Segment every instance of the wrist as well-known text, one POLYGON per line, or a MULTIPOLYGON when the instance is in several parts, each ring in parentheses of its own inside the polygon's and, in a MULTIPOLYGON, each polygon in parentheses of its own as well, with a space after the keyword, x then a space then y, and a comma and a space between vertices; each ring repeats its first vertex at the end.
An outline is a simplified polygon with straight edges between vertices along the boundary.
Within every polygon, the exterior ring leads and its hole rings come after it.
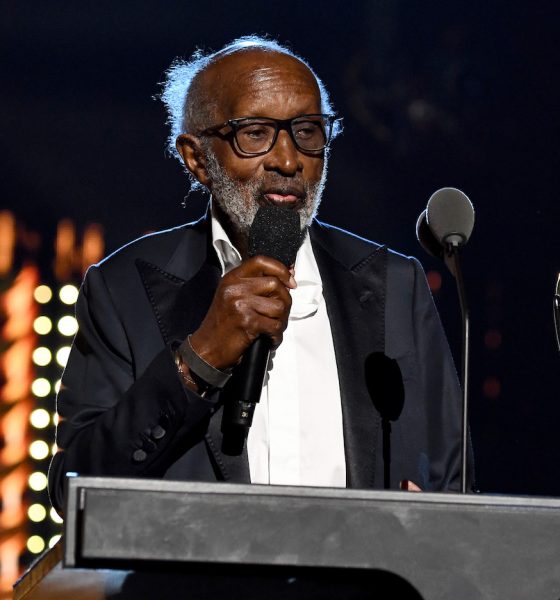
POLYGON ((232 369, 221 370, 212 365, 195 350, 191 343, 191 336, 190 333, 177 349, 179 355, 183 364, 187 364, 190 377, 200 386, 210 389, 222 389, 227 383, 231 377, 232 369))
POLYGON ((183 360, 182 356, 178 349, 174 351, 174 358, 177 369, 183 383, 188 389, 197 393, 202 397, 205 397, 210 390, 210 387, 206 384, 198 379, 190 370, 187 364, 183 360))

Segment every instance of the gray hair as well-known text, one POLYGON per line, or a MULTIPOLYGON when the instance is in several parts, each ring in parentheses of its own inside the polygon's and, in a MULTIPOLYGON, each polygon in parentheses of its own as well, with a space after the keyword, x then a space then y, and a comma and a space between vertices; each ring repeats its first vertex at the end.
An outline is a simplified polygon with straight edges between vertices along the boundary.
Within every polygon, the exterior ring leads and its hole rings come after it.
MULTIPOLYGON (((236 39, 217 52, 205 52, 198 48, 189 60, 179 58, 175 59, 167 71, 163 84, 163 90, 160 97, 167 109, 168 115, 167 123, 170 127, 170 133, 167 142, 167 148, 170 154, 180 159, 175 146, 176 139, 180 134, 188 132, 193 133, 204 125, 208 127, 208 119, 212 118, 214 106, 204 96, 200 88, 198 75, 217 59, 236 52, 255 49, 286 54, 293 57, 303 63, 315 77, 321 95, 321 109, 323 113, 332 113, 333 109, 328 93, 324 85, 307 62, 288 48, 282 45, 275 40, 255 35, 248 35, 236 39)), ((341 131, 341 125, 338 121, 333 128, 332 138, 336 137, 341 131)))

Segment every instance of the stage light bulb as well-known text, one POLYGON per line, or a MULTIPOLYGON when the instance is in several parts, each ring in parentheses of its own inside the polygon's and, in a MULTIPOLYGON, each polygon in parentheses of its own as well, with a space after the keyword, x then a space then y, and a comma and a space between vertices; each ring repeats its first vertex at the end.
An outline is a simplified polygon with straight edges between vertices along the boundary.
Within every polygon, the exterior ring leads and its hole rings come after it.
POLYGON ((40 408, 32 411, 30 415, 30 421, 31 425, 37 429, 44 429, 49 425, 50 421, 50 415, 48 411, 44 409, 40 408))
POLYGON ((75 285, 67 284, 62 287, 59 291, 59 298, 64 304, 71 305, 75 304, 78 296, 78 289, 75 285))
POLYGON ((59 349, 56 354, 56 360, 59 365, 63 367, 65 367, 67 363, 69 354, 70 354, 70 346, 64 346, 59 349))
POLYGON ((46 518, 47 514, 46 508, 41 504, 36 503, 31 505, 28 509, 28 516, 31 521, 36 522, 41 522, 46 518))
POLYGON ((56 443, 56 442, 52 444, 51 449, 51 453, 53 457, 58 451, 58 447, 56 443))
POLYGON ((35 364, 39 366, 45 366, 49 364, 52 359, 52 353, 48 348, 44 347, 39 347, 34 350, 32 355, 32 359, 35 364))
POLYGON ((61 536, 60 534, 53 536, 49 541, 48 546, 49 544, 49 548, 51 548, 60 540, 61 536))
POLYGON ((43 304, 48 303, 51 299, 53 294, 51 288, 45 285, 39 285, 34 291, 34 298, 38 303, 43 304))
POLYGON ((30 444, 29 449, 29 453, 32 458, 38 460, 44 459, 49 455, 50 451, 48 444, 42 440, 36 440, 30 444))
POLYGON ((47 478, 44 472, 36 471, 31 474, 28 479, 28 483, 30 488, 35 491, 41 491, 47 488, 47 478))
POLYGON ((47 379, 43 378, 38 378, 33 381, 31 388, 32 393, 36 396, 41 398, 48 396, 51 390, 51 384, 47 379))
POLYGON ((53 522, 58 524, 62 524, 63 522, 63 520, 58 514, 54 508, 51 508, 50 511, 50 517, 53 522))
POLYGON ((45 548, 45 542, 43 538, 37 535, 32 535, 27 541, 27 547, 30 552, 34 554, 38 554, 42 552, 45 548))
MULTIPOLYGON (((53 424, 56 426, 58 426, 59 420, 59 416, 57 412, 53 412, 52 416, 53 424)), ((55 386, 55 390, 58 392, 60 385, 60 379, 55 386), (57 389, 57 385, 58 383, 58 387, 57 389)))
POLYGON ((72 336, 76 333, 78 329, 78 325, 75 317, 70 315, 66 315, 61 318, 58 322, 57 326, 58 330, 62 335, 67 336, 72 336))
MULTIPOLYGON (((54 390, 57 395, 60 391, 61 381, 59 378, 53 385, 54 390)), ((56 425, 57 425, 58 421, 57 421, 53 423, 56 425)))
POLYGON ((40 335, 45 335, 49 333, 52 329, 52 320, 45 316, 40 316, 35 319, 33 324, 33 328, 36 333, 40 335))

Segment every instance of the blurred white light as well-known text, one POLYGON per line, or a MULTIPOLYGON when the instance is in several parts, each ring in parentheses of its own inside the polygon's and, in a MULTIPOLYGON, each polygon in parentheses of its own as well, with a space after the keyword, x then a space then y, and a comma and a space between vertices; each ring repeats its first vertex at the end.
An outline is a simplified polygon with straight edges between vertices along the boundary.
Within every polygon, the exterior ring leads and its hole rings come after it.
POLYGON ((50 517, 52 521, 58 524, 62 524, 63 522, 63 520, 58 514, 53 507, 50 510, 50 517))
POLYGON ((43 538, 37 535, 32 535, 27 541, 27 547, 30 552, 34 554, 38 554, 42 552, 45 548, 45 542, 43 538))
POLYGON ((35 332, 40 335, 46 335, 51 331, 52 327, 52 321, 48 317, 44 316, 39 316, 34 320, 33 327, 35 332))
MULTIPOLYGON (((61 380, 60 379, 56 381, 53 386, 55 393, 57 394, 59 393, 61 384, 61 380)), ((58 423, 58 421, 53 421, 56 426, 58 423)))
POLYGON ((65 367, 67 363, 69 354, 70 354, 70 346, 64 346, 59 349, 56 354, 56 360, 59 365, 63 367, 65 367))
POLYGON ((40 491, 44 490, 47 486, 47 476, 42 472, 38 471, 31 474, 28 479, 29 486, 32 490, 36 491, 40 491))
POLYGON ((47 303, 51 300, 52 296, 52 291, 48 286, 44 285, 39 285, 34 291, 34 299, 39 303, 43 304, 47 303))
POLYGON ((46 428, 49 424, 50 420, 50 415, 48 411, 44 409, 40 408, 32 411, 30 415, 30 422, 32 426, 38 429, 46 428))
MULTIPOLYGON (((56 426, 58 426, 59 420, 59 416, 57 412, 54 412, 52 416, 53 424, 56 426)), ((55 389, 58 393, 58 389, 60 388, 60 379, 55 385, 55 389), (58 383, 58 387, 57 385, 58 383)))
POLYGON ((38 378, 33 381, 31 388, 33 394, 38 397, 47 397, 51 390, 51 384, 47 379, 43 378, 38 378))
POLYGON ((61 318, 58 322, 57 326, 58 330, 62 335, 67 336, 73 336, 77 332, 78 328, 77 321, 74 316, 66 315, 61 318))
POLYGON ((65 304, 69 305, 73 305, 76 301, 78 296, 78 288, 71 284, 67 284, 62 287, 59 291, 59 297, 61 301, 65 304))
POLYGON ((28 509, 28 516, 31 521, 35 522, 39 522, 43 521, 46 517, 47 513, 45 506, 41 504, 36 503, 31 505, 28 509))
POLYGON ((45 441, 41 440, 36 440, 30 444, 29 453, 31 457, 37 460, 41 460, 45 458, 49 455, 50 451, 49 446, 45 441))
POLYGON ((32 355, 32 359, 35 364, 39 366, 45 366, 49 364, 52 358, 52 353, 48 348, 44 347, 39 347, 34 350, 32 355))
POLYGON ((49 548, 51 548, 58 542, 61 537, 61 535, 59 534, 54 536, 49 540, 49 548))
POLYGON ((53 442, 51 449, 51 453, 53 456, 57 453, 58 449, 56 442, 54 444, 53 442))

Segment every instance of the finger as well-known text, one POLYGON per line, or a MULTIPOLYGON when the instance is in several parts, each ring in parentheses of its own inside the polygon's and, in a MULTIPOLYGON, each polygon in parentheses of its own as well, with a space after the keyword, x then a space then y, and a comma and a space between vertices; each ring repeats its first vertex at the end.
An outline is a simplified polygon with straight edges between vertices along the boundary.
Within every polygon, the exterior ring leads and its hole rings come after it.
POLYGON ((241 283, 229 287, 228 294, 237 297, 247 297, 251 296, 272 297, 277 298, 289 306, 291 306, 291 297, 289 291, 286 286, 275 277, 269 276, 255 277, 244 279, 241 283))
POLYGON ((245 261, 238 268, 240 277, 256 277, 273 276, 279 279, 286 287, 295 288, 295 280, 287 267, 279 261, 270 257, 259 255, 245 261))
POLYGON ((266 335, 271 338, 273 347, 277 347, 281 344, 283 337, 283 333, 286 328, 286 321, 265 316, 259 314, 255 316, 253 323, 254 330, 251 336, 254 340, 261 335, 266 335))
POLYGON ((400 486, 401 490, 403 490, 415 492, 421 492, 422 490, 420 487, 413 482, 409 480, 403 480, 400 482, 400 486))
POLYGON ((251 303, 251 306, 255 313, 265 317, 287 321, 291 305, 277 298, 273 298, 256 296, 251 303))

